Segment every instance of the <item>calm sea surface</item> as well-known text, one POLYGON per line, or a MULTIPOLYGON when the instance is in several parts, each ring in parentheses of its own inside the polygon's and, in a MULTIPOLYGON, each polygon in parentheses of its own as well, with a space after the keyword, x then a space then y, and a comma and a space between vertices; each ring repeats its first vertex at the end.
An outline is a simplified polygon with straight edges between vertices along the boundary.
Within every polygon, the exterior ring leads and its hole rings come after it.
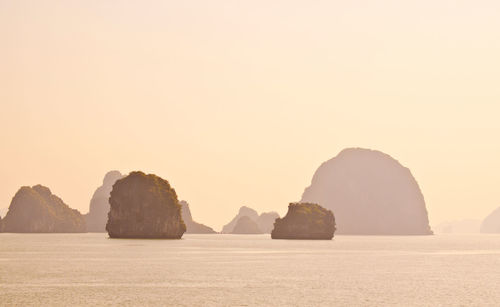
POLYGON ((337 236, 331 241, 295 241, 273 240, 267 235, 184 235, 183 240, 138 240, 108 239, 106 234, 0 234, 0 305, 161 305, 184 306, 298 306, 413 305, 436 306, 442 305, 483 306, 500 306, 500 235, 443 235, 416 237, 396 236, 379 237, 351 236, 337 236))

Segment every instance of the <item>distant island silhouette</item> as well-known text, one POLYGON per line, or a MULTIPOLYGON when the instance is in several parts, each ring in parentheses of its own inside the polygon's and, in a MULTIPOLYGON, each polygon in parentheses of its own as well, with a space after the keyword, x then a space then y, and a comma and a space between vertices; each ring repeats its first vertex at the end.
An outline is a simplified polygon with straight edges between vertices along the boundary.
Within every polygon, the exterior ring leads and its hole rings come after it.
POLYGON ((194 221, 193 220, 190 209, 189 204, 185 201, 183 200, 178 203, 182 206, 182 218, 186 226, 186 233, 197 234, 215 234, 216 232, 210 227, 194 221))
POLYGON ((263 213, 260 215, 253 209, 246 206, 242 206, 239 210, 238 214, 227 224, 223 226, 222 233, 233 233, 233 230, 237 223, 240 218, 244 216, 248 217, 256 223, 261 233, 270 233, 273 228, 274 220, 279 217, 278 213, 272 212, 263 213))
POLYGON ((248 216, 241 216, 237 221, 231 233, 232 234, 261 234, 263 233, 259 228, 256 222, 253 220, 248 216))
POLYGON ((288 207, 288 211, 285 217, 277 219, 274 224, 274 228, 271 233, 272 239, 291 239, 314 240, 330 240, 333 238, 336 227, 334 214, 331 211, 324 208, 317 204, 309 203, 290 203, 288 207))
POLYGON ((325 162, 318 168, 313 177, 311 185, 305 189, 301 201, 321 204, 335 213, 337 224, 337 233, 342 234, 375 235, 427 235, 432 234, 429 224, 428 216, 423 195, 416 181, 409 170, 392 157, 379 151, 359 148, 350 148, 342 151, 336 157, 325 162))
POLYGON ((180 239, 186 230, 186 226, 182 219, 181 208, 175 190, 170 186, 169 182, 153 174, 147 175, 139 171, 131 172, 127 177, 117 180, 113 186, 109 200, 110 208, 106 229, 110 238, 150 238, 173 239, 180 239))
POLYGON ((104 178, 102 184, 94 193, 90 202, 89 208, 89 212, 85 215, 85 219, 87 227, 87 232, 106 232, 105 228, 107 221, 110 207, 109 202, 110 193, 112 189, 114 183, 118 180, 124 177, 120 172, 115 170, 107 173, 104 178))
POLYGON ((23 233, 69 233, 86 232, 86 227, 84 219, 78 210, 72 209, 67 205, 58 197, 51 192, 49 188, 41 185, 36 185, 32 187, 25 186, 20 188, 12 200, 6 215, 2 220, 0 230, 4 232, 23 233))
POLYGON ((481 233, 500 233, 500 207, 498 207, 484 219, 481 225, 480 230, 481 233))

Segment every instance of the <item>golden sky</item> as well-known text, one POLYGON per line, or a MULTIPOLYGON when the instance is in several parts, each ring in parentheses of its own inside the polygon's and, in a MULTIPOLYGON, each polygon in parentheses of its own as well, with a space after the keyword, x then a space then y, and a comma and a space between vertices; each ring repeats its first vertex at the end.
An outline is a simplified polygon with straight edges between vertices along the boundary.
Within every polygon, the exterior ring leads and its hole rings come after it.
POLYGON ((384 151, 412 170, 424 193, 431 223, 464 218, 483 218, 500 204, 500 3, 496 1, 292 1, 101 1, 46 1, 0 0, 0 207, 7 207, 20 185, 44 184, 71 206, 86 214, 91 196, 108 170, 116 169, 125 172, 139 170, 155 173, 170 181, 180 198, 189 201, 195 219, 219 229, 244 205, 263 211, 286 212, 288 202, 297 201, 319 165, 347 147, 363 147, 384 151))

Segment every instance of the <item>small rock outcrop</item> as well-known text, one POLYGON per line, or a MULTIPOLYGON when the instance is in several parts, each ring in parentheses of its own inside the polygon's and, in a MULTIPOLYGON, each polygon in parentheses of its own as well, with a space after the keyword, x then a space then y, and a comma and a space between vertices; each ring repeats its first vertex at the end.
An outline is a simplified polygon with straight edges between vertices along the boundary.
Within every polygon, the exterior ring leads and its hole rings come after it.
POLYGON ((273 228, 273 225, 276 218, 279 218, 279 216, 276 212, 272 212, 262 213, 260 216, 254 209, 244 206, 242 206, 239 211, 237 215, 227 224, 223 227, 222 232, 228 234, 233 233, 233 230, 237 222, 241 217, 246 216, 248 217, 256 223, 262 233, 270 233, 273 228))
POLYGON ((381 152, 367 149, 352 148, 344 150, 336 157, 323 163, 314 174, 311 185, 303 192, 302 202, 318 203, 334 212, 337 220, 338 234, 369 235, 427 235, 432 234, 429 224, 428 215, 424 198, 417 182, 410 171, 393 158, 381 152))
POLYGON ((109 202, 110 193, 115 182, 124 176, 118 171, 110 171, 105 175, 102 186, 99 187, 94 193, 92 198, 90 202, 89 211, 85 216, 86 223, 88 232, 106 232, 106 229, 105 229, 108 217, 110 207, 109 202))
POLYGON ((500 233, 500 206, 484 219, 481 225, 480 230, 481 233, 500 233))
POLYGON ((84 219, 78 210, 72 209, 67 205, 58 197, 51 192, 50 189, 41 185, 37 185, 32 187, 21 187, 12 200, 8 211, 2 222, 2 232, 25 233, 73 233, 86 232, 86 227, 84 219))
POLYGON ((288 212, 284 218, 278 218, 275 223, 271 235, 272 239, 294 239, 317 240, 331 240, 333 237, 336 229, 335 218, 332 212, 316 204, 310 203, 291 203, 288 208, 288 212))
POLYGON ((259 228, 256 222, 249 217, 247 216, 241 216, 236 223, 236 224, 231 233, 234 234, 262 234, 262 232, 259 228))
POLYGON ((115 182, 109 198, 110 207, 106 229, 111 238, 145 238, 180 239, 186 230, 186 226, 182 219, 181 212, 181 208, 175 191, 166 180, 152 174, 147 175, 142 172, 132 172, 126 177, 115 182))
POLYGON ((215 234, 216 232, 210 227, 194 221, 193 220, 189 206, 189 204, 185 201, 180 201, 179 203, 182 207, 182 218, 186 226, 186 233, 191 234, 215 234))

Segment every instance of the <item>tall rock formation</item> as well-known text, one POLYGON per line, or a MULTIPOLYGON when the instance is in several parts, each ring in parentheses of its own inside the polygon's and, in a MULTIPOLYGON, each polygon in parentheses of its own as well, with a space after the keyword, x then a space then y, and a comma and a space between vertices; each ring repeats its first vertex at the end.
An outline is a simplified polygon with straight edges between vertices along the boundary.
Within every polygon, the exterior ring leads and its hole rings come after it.
POLYGON ((180 239, 186 230, 181 214, 181 208, 175 191, 166 180, 152 174, 147 175, 142 172, 132 172, 126 177, 117 181, 113 186, 109 200, 110 208, 106 229, 111 238, 151 238, 180 239))
POLYGON ((337 157, 323 163, 314 174, 311 185, 303 192, 302 202, 308 202, 317 203, 324 207, 332 210, 336 217, 338 233, 343 234, 374 235, 427 235, 432 234, 429 224, 425 201, 420 189, 410 170, 402 166, 399 162, 388 155, 378 151, 356 148, 344 149, 337 157))
POLYGON ((197 222, 193 221, 193 219, 190 211, 189 204, 185 201, 184 200, 179 202, 179 203, 182 207, 182 218, 186 226, 186 233, 191 234, 214 234, 216 233, 212 228, 197 222))
POLYGON ((262 234, 263 233, 270 233, 273 228, 273 225, 276 218, 279 218, 279 215, 275 212, 262 213, 260 216, 254 209, 244 206, 242 206, 239 211, 237 215, 227 224, 222 228, 222 233, 233 233, 233 230, 237 222, 241 217, 246 216, 253 220, 258 226, 262 234))
POLYGON ((271 239, 292 239, 315 240, 331 240, 336 229, 335 218, 332 212, 316 204, 308 203, 291 203, 288 208, 288 212, 284 218, 278 218, 275 223, 271 235, 271 239))
POLYGON ((102 186, 98 187, 94 193, 92 198, 90 202, 89 211, 85 216, 87 227, 87 232, 106 232, 106 229, 105 229, 108 217, 110 207, 109 202, 110 193, 115 182, 124 176, 118 171, 110 171, 104 177, 102 186))
POLYGON ((500 206, 484 219, 481 225, 480 232, 483 233, 500 233, 500 206))
POLYGON ((231 233, 234 234, 262 234, 262 232, 259 228, 256 222, 253 220, 248 216, 243 216, 238 219, 231 233))
POLYGON ((8 211, 2 222, 2 228, 3 232, 25 233, 65 233, 86 232, 85 220, 78 210, 72 209, 67 205, 58 197, 51 193, 50 189, 41 185, 37 185, 32 187, 21 187, 12 200, 8 211))

